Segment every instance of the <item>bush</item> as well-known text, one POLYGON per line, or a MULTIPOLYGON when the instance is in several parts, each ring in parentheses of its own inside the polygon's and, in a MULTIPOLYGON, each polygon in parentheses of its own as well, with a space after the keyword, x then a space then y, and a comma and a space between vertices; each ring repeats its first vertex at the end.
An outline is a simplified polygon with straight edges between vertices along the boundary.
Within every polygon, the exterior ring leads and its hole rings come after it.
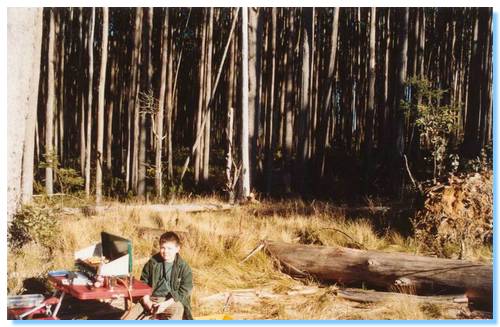
POLYGON ((451 175, 447 183, 434 186, 427 190, 424 209, 418 213, 412 221, 416 239, 424 251, 431 251, 441 257, 456 257, 464 259, 470 255, 476 249, 484 245, 492 245, 493 231, 493 191, 493 170, 486 170, 479 173, 473 173, 457 175, 451 175))
POLYGON ((14 248, 20 248, 26 243, 33 241, 50 249, 54 240, 57 236, 59 232, 59 225, 53 209, 44 206, 26 205, 21 208, 15 215, 9 227, 8 238, 9 245, 14 248))

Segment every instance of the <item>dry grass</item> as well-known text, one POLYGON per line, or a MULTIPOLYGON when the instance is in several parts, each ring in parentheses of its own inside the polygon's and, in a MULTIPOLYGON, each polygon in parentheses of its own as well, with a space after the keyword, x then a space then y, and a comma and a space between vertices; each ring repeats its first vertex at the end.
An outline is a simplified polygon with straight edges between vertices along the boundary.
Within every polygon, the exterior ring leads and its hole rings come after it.
MULTIPOLYGON (((416 248, 411 240, 390 231, 383 237, 378 236, 368 220, 349 221, 340 213, 328 209, 328 205, 317 203, 309 207, 298 201, 256 204, 225 211, 181 214, 177 213, 162 214, 148 210, 130 210, 120 206, 99 216, 71 215, 61 215, 61 230, 56 242, 49 251, 35 244, 28 244, 19 251, 9 251, 8 266, 8 294, 15 294, 23 291, 22 281, 29 277, 42 276, 52 269, 73 269, 73 251, 99 241, 101 230, 124 236, 133 241, 134 275, 139 277, 144 261, 157 250, 157 244, 153 244, 152 239, 139 234, 138 227, 144 227, 187 232, 188 238, 181 250, 181 254, 190 264, 193 269, 195 286, 192 298, 194 316, 222 313, 222 305, 201 305, 199 299, 208 295, 237 289, 260 288, 270 289, 277 294, 285 294, 290 289, 304 285, 304 281, 297 281, 278 271, 269 257, 260 251, 241 265, 240 261, 263 239, 290 242, 300 242, 357 247, 390 251, 414 252, 416 248)), ((232 306, 230 314, 237 318, 266 319, 433 319, 432 310, 423 310, 409 300, 379 304, 375 307, 353 303, 335 298, 333 287, 327 287, 312 295, 292 296, 285 301, 261 300, 258 306, 232 306)), ((477 256, 488 256, 488 251, 478 250, 477 256)), ((211 198, 201 201, 205 203, 215 203, 218 199, 211 198)))

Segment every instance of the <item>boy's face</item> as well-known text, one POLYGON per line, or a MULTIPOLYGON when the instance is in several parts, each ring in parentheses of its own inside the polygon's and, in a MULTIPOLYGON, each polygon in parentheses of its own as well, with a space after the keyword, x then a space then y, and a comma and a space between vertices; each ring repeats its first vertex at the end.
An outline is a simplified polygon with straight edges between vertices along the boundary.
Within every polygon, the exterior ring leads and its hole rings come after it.
POLYGON ((160 245, 160 254, 163 259, 168 262, 173 262, 177 253, 179 252, 180 248, 178 244, 174 241, 167 241, 161 244, 160 245))

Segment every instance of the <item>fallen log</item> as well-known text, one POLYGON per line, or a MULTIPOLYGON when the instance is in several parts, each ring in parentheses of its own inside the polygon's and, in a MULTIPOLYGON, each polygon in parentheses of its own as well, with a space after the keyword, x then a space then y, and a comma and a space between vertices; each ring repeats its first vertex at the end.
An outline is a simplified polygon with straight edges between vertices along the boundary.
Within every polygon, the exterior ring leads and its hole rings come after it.
POLYGON ((383 302, 391 300, 396 300, 394 301, 409 299, 418 303, 443 304, 461 304, 468 303, 467 299, 463 294, 455 295, 420 296, 393 292, 383 292, 371 290, 349 288, 347 289, 340 289, 336 291, 336 295, 338 298, 361 303, 374 303, 383 302))
POLYGON ((416 294, 450 294, 465 293, 470 301, 488 305, 492 304, 492 265, 459 260, 445 259, 413 255, 404 253, 395 253, 376 251, 369 251, 339 247, 331 247, 284 243, 269 241, 264 241, 265 249, 270 255, 278 260, 283 270, 293 276, 302 277, 309 276, 324 281, 331 281, 346 285, 364 283, 375 288, 404 291, 416 294))
POLYGON ((93 216, 114 210, 136 210, 139 212, 147 210, 161 214, 170 213, 198 213, 212 211, 225 211, 234 208, 234 206, 226 204, 136 204, 138 205, 130 204, 124 205, 97 205, 77 207, 65 207, 61 209, 63 213, 73 215, 81 213, 87 216, 93 216))

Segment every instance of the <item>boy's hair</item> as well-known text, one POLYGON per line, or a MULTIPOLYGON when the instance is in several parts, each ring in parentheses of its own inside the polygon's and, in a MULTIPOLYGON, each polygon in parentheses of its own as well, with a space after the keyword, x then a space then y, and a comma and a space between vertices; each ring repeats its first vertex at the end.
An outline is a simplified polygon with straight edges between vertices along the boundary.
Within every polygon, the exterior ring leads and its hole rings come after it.
POLYGON ((173 241, 171 242, 176 242, 179 247, 181 244, 181 242, 179 236, 175 233, 170 231, 162 234, 159 241, 160 245, 166 242, 173 241))

